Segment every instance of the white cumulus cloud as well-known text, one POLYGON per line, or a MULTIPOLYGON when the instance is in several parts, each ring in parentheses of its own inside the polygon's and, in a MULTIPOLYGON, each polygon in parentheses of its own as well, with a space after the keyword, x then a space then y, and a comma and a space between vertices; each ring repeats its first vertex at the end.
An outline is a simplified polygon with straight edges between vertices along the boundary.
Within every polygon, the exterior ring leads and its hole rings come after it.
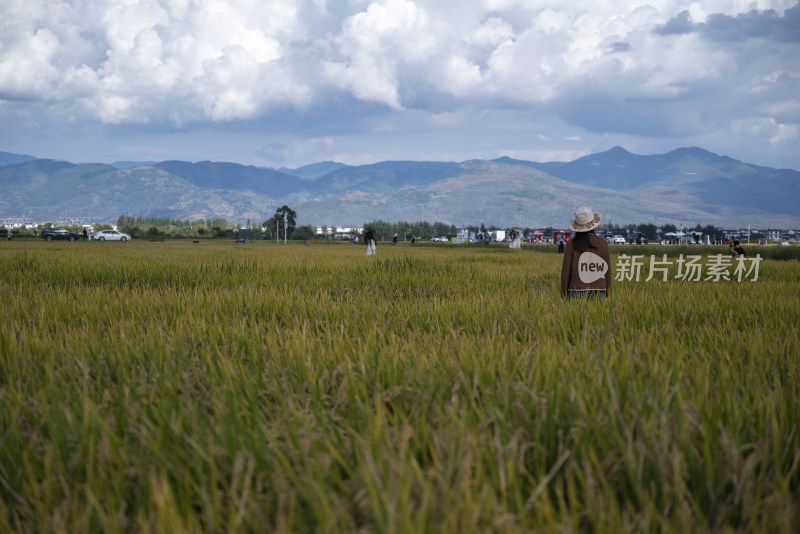
MULTIPOLYGON (((706 140, 752 151, 790 145, 800 127, 797 100, 800 67, 799 0, 638 0, 599 3, 594 0, 349 0, 345 2, 310 0, 7 0, 0 2, 0 121, 8 125, 0 133, 2 143, 17 139, 10 131, 30 131, 33 140, 37 123, 86 130, 110 125, 178 131, 221 123, 258 123, 291 130, 305 124, 309 139, 343 139, 355 128, 360 135, 379 132, 442 128, 444 133, 468 127, 476 129, 474 147, 484 147, 479 119, 499 116, 519 118, 509 129, 522 130, 536 117, 536 130, 528 133, 527 140, 579 138, 587 151, 594 139, 648 137, 664 144, 706 140), (542 132, 546 115, 553 129, 558 121, 558 132, 542 132), (758 136, 744 124, 761 127, 758 136)), ((483 128, 497 131, 498 125, 486 123, 483 128)), ((786 150, 788 161, 799 161, 786 150)))
POLYGON ((309 95, 305 85, 281 66, 287 44, 295 37, 299 27, 295 2, 276 0, 265 3, 249 0, 206 0, 195 2, 161 2, 154 0, 79 2, 34 2, 30 9, 21 5, 6 6, 7 26, 18 29, 0 36, 0 94, 7 98, 32 99, 76 107, 104 122, 143 122, 171 117, 176 120, 249 118, 276 102, 302 103, 309 95))

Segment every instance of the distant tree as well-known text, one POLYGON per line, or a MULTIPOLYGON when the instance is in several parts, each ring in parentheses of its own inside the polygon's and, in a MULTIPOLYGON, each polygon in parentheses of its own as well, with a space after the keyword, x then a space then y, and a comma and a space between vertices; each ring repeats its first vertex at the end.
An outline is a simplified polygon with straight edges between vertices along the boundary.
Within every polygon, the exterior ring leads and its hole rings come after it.
POLYGON ((220 231, 224 234, 225 230, 229 228, 228 222, 223 218, 218 218, 207 221, 206 226, 213 231, 219 233, 220 231))
POLYGON ((291 238, 296 224, 297 213, 286 205, 284 205, 277 209, 274 215, 263 223, 267 233, 273 238, 277 237, 281 239, 284 235, 284 217, 286 217, 287 234, 287 238, 291 238), (278 229, 280 235, 275 236, 276 226, 278 229))
POLYGON ((433 235, 434 232, 433 227, 429 222, 425 221, 418 221, 412 225, 412 233, 416 236, 423 239, 430 239, 433 235))
MULTIPOLYGON (((126 231, 122 229, 128 229, 135 224, 134 218, 130 216, 126 215, 120 215, 117 221, 117 226, 121 231, 126 231)), ((130 232, 125 232, 128 233, 130 232)))
POLYGON ((655 225, 651 223, 652 224, 642 224, 638 225, 637 229, 637 233, 641 233, 643 236, 649 240, 655 241, 657 238, 657 229, 655 225))
POLYGON ((262 229, 259 225, 255 224, 251 227, 252 235, 252 239, 263 239, 264 237, 264 233, 262 229))
POLYGON ((296 227, 291 237, 296 240, 310 240, 316 238, 316 229, 311 225, 305 225, 296 227))
POLYGON ((724 236, 723 230, 719 229, 712 225, 706 225, 701 230, 704 235, 708 235, 713 240, 722 239, 724 236))
POLYGON ((372 220, 374 221, 363 222, 363 228, 371 228, 375 234, 378 240, 383 240, 390 237, 396 230, 397 224, 382 220, 372 220))
POLYGON ((445 223, 435 222, 433 225, 433 230, 436 235, 443 236, 447 236, 451 237, 456 235, 457 231, 455 226, 449 225, 445 223))

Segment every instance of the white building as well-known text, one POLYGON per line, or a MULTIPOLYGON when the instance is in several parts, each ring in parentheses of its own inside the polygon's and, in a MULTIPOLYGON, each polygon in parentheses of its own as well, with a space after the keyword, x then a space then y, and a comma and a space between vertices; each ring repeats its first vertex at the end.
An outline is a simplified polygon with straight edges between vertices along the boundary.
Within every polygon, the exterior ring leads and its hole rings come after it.
POLYGON ((771 240, 776 241, 781 239, 784 232, 781 230, 770 229, 765 231, 766 236, 768 240, 771 240))
POLYGON ((318 236, 325 236, 337 234, 363 234, 363 227, 349 227, 332 225, 330 226, 315 226, 315 234, 318 236))

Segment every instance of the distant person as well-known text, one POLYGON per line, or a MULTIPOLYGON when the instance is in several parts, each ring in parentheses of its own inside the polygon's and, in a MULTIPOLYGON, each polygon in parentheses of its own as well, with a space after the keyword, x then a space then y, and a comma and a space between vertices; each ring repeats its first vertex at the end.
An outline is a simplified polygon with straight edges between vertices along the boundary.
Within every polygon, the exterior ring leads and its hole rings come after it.
POLYGON ((734 240, 732 244, 729 245, 731 255, 735 257, 740 257, 738 256, 745 257, 745 252, 743 248, 738 240, 734 240))
POLYGON ((7 237, 8 241, 11 241, 13 236, 13 232, 11 227, 8 227, 7 232, 7 237))
POLYGON ((411 237, 411 244, 414 244, 416 242, 416 238, 415 235, 412 234, 411 237))
POLYGON ((376 251, 376 242, 374 234, 372 230, 368 229, 364 234, 364 238, 366 245, 366 254, 367 256, 371 255, 375 255, 376 251))
POLYGON ((581 207, 576 211, 574 219, 570 221, 569 227, 574 233, 574 237, 566 244, 561 271, 561 295, 570 299, 588 297, 604 298, 610 294, 612 276, 610 255, 607 241, 595 235, 594 230, 600 225, 602 218, 601 214, 594 212, 588 207, 581 207))
POLYGON ((87 241, 88 239, 88 235, 86 227, 84 227, 82 232, 84 241, 87 241))
POLYGON ((397 244, 398 240, 398 234, 395 232, 393 235, 392 239, 392 243, 395 244, 397 244))
POLYGON ((90 227, 87 232, 88 234, 88 239, 89 243, 92 239, 93 235, 93 229, 90 227))
POLYGON ((560 233, 557 240, 558 248, 558 252, 563 254, 565 250, 565 245, 564 236, 560 233))

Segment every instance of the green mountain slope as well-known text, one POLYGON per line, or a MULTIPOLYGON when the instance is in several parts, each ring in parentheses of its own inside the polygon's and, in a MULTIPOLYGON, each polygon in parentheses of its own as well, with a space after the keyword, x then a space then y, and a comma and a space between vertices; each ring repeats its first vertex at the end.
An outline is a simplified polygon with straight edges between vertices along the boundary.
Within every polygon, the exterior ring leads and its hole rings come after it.
POLYGON ((348 166, 342 163, 330 161, 325 161, 309 164, 295 169, 281 168, 275 169, 279 172, 299 177, 307 180, 314 181, 335 171, 348 167, 348 166))
POLYGON ((34 156, 23 155, 0 151, 0 165, 13 165, 22 163, 36 159, 34 156))
POLYGON ((443 221, 452 224, 523 225, 527 226, 564 225, 577 206, 588 205, 604 213, 607 222, 714 224, 729 226, 759 225, 781 227, 800 227, 800 172, 754 166, 696 148, 679 149, 663 155, 639 156, 618 148, 565 163, 538 163, 502 158, 493 161, 441 162, 390 161, 360 166, 322 165, 306 169, 313 180, 278 171, 229 163, 169 161, 123 169, 103 164, 84 164, 38 159, 0 166, 0 217, 23 217, 38 221, 72 217, 104 217, 111 221, 121 214, 148 215, 188 219, 222 217, 234 222, 267 219, 279 205, 288 204, 298 212, 298 223, 356 225, 370 219, 443 221))
POLYGON ((200 187, 183 178, 155 167, 145 166, 122 170, 103 164, 73 164, 48 160, 35 160, 20 165, 0 167, 0 187, 5 192, 0 198, 0 214, 42 221, 62 218, 101 217, 114 220, 121 214, 130 214, 193 219, 215 217, 225 217, 235 221, 240 217, 256 219, 263 216, 264 205, 280 202, 268 195, 222 188, 200 187))
POLYGON ((302 191, 308 188, 310 183, 300 178, 273 170, 224 162, 211 162, 207 161, 196 163, 177 161, 166 161, 153 166, 185 179, 190 183, 200 188, 224 189, 238 191, 246 191, 273 196, 284 196, 302 191))
POLYGON ((458 163, 441 162, 387 161, 368 165, 346 167, 332 172, 316 181, 313 190, 317 193, 332 193, 350 191, 363 191, 387 193, 409 186, 420 186, 432 183, 450 176, 458 167, 458 163))

